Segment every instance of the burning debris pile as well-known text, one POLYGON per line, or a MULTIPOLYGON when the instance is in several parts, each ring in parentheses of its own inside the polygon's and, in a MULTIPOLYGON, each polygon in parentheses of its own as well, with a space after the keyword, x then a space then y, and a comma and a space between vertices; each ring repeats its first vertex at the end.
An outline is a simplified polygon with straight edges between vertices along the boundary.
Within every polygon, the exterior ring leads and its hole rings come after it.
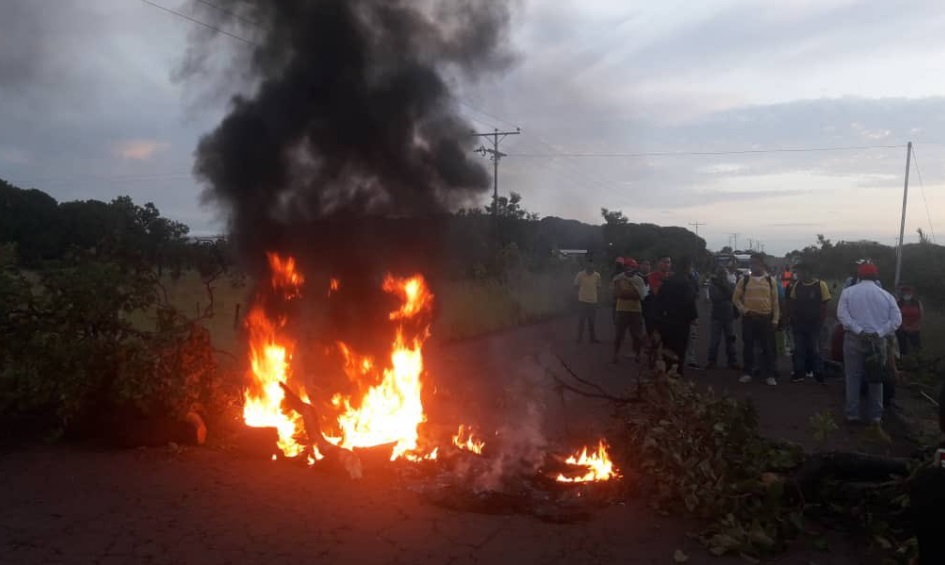
MULTIPOLYGON (((399 306, 387 314, 394 327, 388 353, 382 359, 362 354, 341 340, 322 350, 323 359, 317 364, 323 368, 334 362, 360 393, 353 395, 332 392, 329 402, 313 402, 305 385, 305 379, 294 375, 294 355, 298 347, 287 316, 268 313, 264 301, 257 301, 245 319, 249 343, 249 384, 245 392, 243 417, 247 427, 274 429, 277 457, 306 460, 310 465, 334 454, 353 477, 360 477, 362 471, 356 455, 357 449, 386 449, 390 461, 423 462, 437 461, 441 449, 435 438, 420 437, 426 417, 423 406, 424 383, 423 344, 429 335, 433 296, 421 275, 400 279, 388 275, 383 282, 383 290, 400 298, 399 306)), ((548 478, 563 483, 607 481, 617 475, 602 441, 595 450, 583 450, 551 466, 559 470, 548 478)), ((282 296, 284 309, 304 295, 305 276, 298 272, 295 260, 269 253, 270 269, 269 290, 282 296)), ((486 443, 470 427, 461 424, 448 445, 451 451, 486 457, 486 443)), ((339 292, 343 282, 331 278, 327 302, 339 292)), ((467 470, 477 467, 479 463, 470 463, 467 470)))
MULTIPOLYGON (((253 45, 247 56, 236 55, 232 75, 248 80, 252 91, 232 98, 228 113, 214 130, 202 138, 196 151, 195 174, 205 187, 204 198, 224 210, 233 242, 257 284, 245 321, 249 367, 243 414, 246 425, 272 441, 274 456, 316 464, 338 461, 353 478, 361 475, 364 452, 383 452, 386 459, 399 465, 452 467, 457 473, 495 473, 489 444, 463 427, 452 437, 439 438, 426 431, 423 345, 429 336, 434 297, 424 276, 391 273, 433 273, 437 264, 438 217, 472 202, 490 187, 488 172, 474 156, 470 125, 459 115, 451 85, 504 67, 511 60, 506 47, 510 9, 506 2, 457 2, 450 0, 217 0, 211 10, 204 2, 193 4, 213 24, 193 39, 184 71, 194 77, 219 51, 214 43, 223 29, 238 33, 253 45)), ((556 462, 542 479, 557 484, 605 481, 617 475, 602 444, 556 462)), ((511 457, 497 449, 495 462, 511 457)), ((532 456, 527 471, 537 471, 532 456)))

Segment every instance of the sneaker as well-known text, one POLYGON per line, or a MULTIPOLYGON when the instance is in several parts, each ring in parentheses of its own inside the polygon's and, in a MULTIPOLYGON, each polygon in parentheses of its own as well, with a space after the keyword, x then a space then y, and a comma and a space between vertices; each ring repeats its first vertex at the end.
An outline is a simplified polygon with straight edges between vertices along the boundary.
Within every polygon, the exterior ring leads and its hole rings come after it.
POLYGON ((752 382, 752 376, 748 374, 745 374, 739 378, 739 382, 745 384, 752 382))
POLYGON ((794 383, 800 383, 804 382, 805 377, 798 374, 793 374, 791 377, 791 382, 794 383))
POLYGON ((776 386, 777 384, 777 380, 773 377, 768 377, 765 381, 766 385, 771 386, 776 386))
POLYGON ((696 363, 689 363, 685 366, 687 367, 696 370, 703 370, 702 366, 696 363))
POLYGON ((814 373, 809 371, 809 372, 806 373, 806 378, 810 379, 814 378, 814 373))

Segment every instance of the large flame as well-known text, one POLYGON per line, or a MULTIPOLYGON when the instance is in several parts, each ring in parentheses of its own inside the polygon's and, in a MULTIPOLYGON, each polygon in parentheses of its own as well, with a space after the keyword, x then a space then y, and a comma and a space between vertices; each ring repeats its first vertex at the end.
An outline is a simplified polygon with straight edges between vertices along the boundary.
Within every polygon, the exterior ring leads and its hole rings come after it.
MULTIPOLYGON (((347 448, 368 447, 385 444, 394 444, 391 461, 409 454, 411 459, 424 457, 415 453, 418 447, 418 427, 425 419, 421 398, 423 366, 422 345, 428 335, 428 326, 423 327, 421 334, 408 339, 405 335, 405 329, 402 325, 396 329, 388 366, 380 367, 369 357, 356 356, 344 343, 337 344, 346 361, 346 371, 351 378, 360 382, 378 382, 365 392, 358 402, 336 395, 332 402, 344 410, 337 420, 343 436, 341 446, 347 448)), ((431 311, 433 296, 420 275, 404 279, 387 276, 383 286, 385 291, 400 295, 404 302, 400 309, 390 314, 392 320, 409 319, 431 311)))
MULTIPOLYGON (((403 303, 389 318, 396 321, 416 320, 421 323, 412 326, 413 336, 401 322, 395 330, 389 356, 383 363, 358 354, 342 341, 337 344, 345 363, 344 370, 355 383, 364 383, 363 393, 356 398, 336 394, 331 400, 339 411, 336 422, 341 437, 325 439, 348 449, 392 444, 391 460, 402 458, 411 460, 436 459, 436 452, 423 453, 418 451, 419 443, 418 426, 426 420, 421 399, 423 367, 422 346, 429 334, 429 319, 433 297, 421 275, 402 279, 388 276, 382 285, 384 290, 400 297, 403 303)), ((280 448, 285 455, 293 457, 301 454, 306 448, 295 440, 303 424, 298 414, 285 414, 280 407, 284 394, 279 385, 291 377, 291 358, 295 342, 285 334, 285 319, 271 320, 259 304, 251 309, 246 321, 249 332, 251 376, 252 383, 244 395, 244 419, 247 425, 257 427, 275 427, 278 431, 280 448)), ((271 286, 287 300, 300 296, 304 278, 297 272, 294 259, 270 254, 271 286)), ((332 278, 329 292, 338 289, 340 283, 332 278)), ((304 390, 294 385, 302 399, 307 401, 304 390)))
MULTIPOLYGON (((300 455, 306 447, 295 441, 295 436, 301 425, 301 417, 294 413, 287 416, 280 407, 285 394, 278 384, 286 381, 290 375, 290 364, 294 342, 281 333, 287 321, 283 318, 272 320, 261 305, 255 304, 248 314, 245 323, 249 333, 250 360, 252 384, 244 393, 243 417, 246 424, 252 427, 275 427, 278 432, 278 446, 285 455, 292 457, 300 455)), ((298 297, 304 278, 295 270, 295 261, 291 258, 284 260, 276 254, 268 254, 272 272, 271 285, 273 289, 281 290, 287 299, 298 297)), ((298 393, 303 400, 308 400, 303 389, 298 393)))
POLYGON ((567 464, 578 467, 582 467, 586 469, 586 474, 576 477, 570 477, 560 474, 555 479, 560 482, 585 482, 606 481, 615 477, 617 473, 609 456, 605 444, 601 440, 596 451, 588 452, 588 448, 584 447, 581 452, 575 454, 565 460, 567 464))

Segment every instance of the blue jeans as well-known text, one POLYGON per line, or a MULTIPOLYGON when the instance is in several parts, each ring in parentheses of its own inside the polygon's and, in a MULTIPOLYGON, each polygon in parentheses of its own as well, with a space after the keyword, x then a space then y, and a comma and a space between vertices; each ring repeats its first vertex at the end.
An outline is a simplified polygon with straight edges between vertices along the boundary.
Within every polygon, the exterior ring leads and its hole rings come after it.
MULTIPOLYGON (((860 393, 865 374, 864 370, 865 350, 860 338, 848 332, 844 337, 844 364, 846 380, 846 419, 860 420, 860 393)), ((881 423, 884 409, 883 400, 883 383, 867 383, 868 393, 867 410, 870 423, 881 423)))
POLYGON ((727 360, 729 366, 734 366, 737 362, 735 346, 735 336, 733 324, 733 319, 724 320, 712 319, 710 323, 710 341, 708 357, 709 363, 715 365, 718 358, 718 353, 719 347, 724 337, 725 348, 727 360))
POLYGON ((795 376, 802 376, 807 372, 811 372, 817 376, 822 376, 824 371, 820 340, 821 332, 821 326, 809 327, 803 327, 795 325, 793 329, 794 344, 793 359, 793 370, 795 376))

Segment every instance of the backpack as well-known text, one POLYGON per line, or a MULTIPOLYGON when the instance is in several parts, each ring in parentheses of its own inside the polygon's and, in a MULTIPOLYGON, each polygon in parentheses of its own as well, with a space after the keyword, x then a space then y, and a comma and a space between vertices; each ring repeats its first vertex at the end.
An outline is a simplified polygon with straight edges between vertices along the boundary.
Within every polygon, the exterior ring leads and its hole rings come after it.
MULTIPOLYGON (((786 291, 785 299, 792 299, 796 300, 795 291, 801 281, 792 281, 786 291)), ((818 302, 823 302, 823 286, 822 282, 818 279, 813 279, 816 283, 817 295, 818 302)))
MULTIPOLYGON (((747 285, 750 280, 751 274, 744 274, 738 282, 742 283, 741 290, 740 298, 743 302, 747 288, 747 285)), ((773 278, 770 274, 766 274, 765 277, 769 285, 769 291, 774 290, 774 283, 773 278)))

